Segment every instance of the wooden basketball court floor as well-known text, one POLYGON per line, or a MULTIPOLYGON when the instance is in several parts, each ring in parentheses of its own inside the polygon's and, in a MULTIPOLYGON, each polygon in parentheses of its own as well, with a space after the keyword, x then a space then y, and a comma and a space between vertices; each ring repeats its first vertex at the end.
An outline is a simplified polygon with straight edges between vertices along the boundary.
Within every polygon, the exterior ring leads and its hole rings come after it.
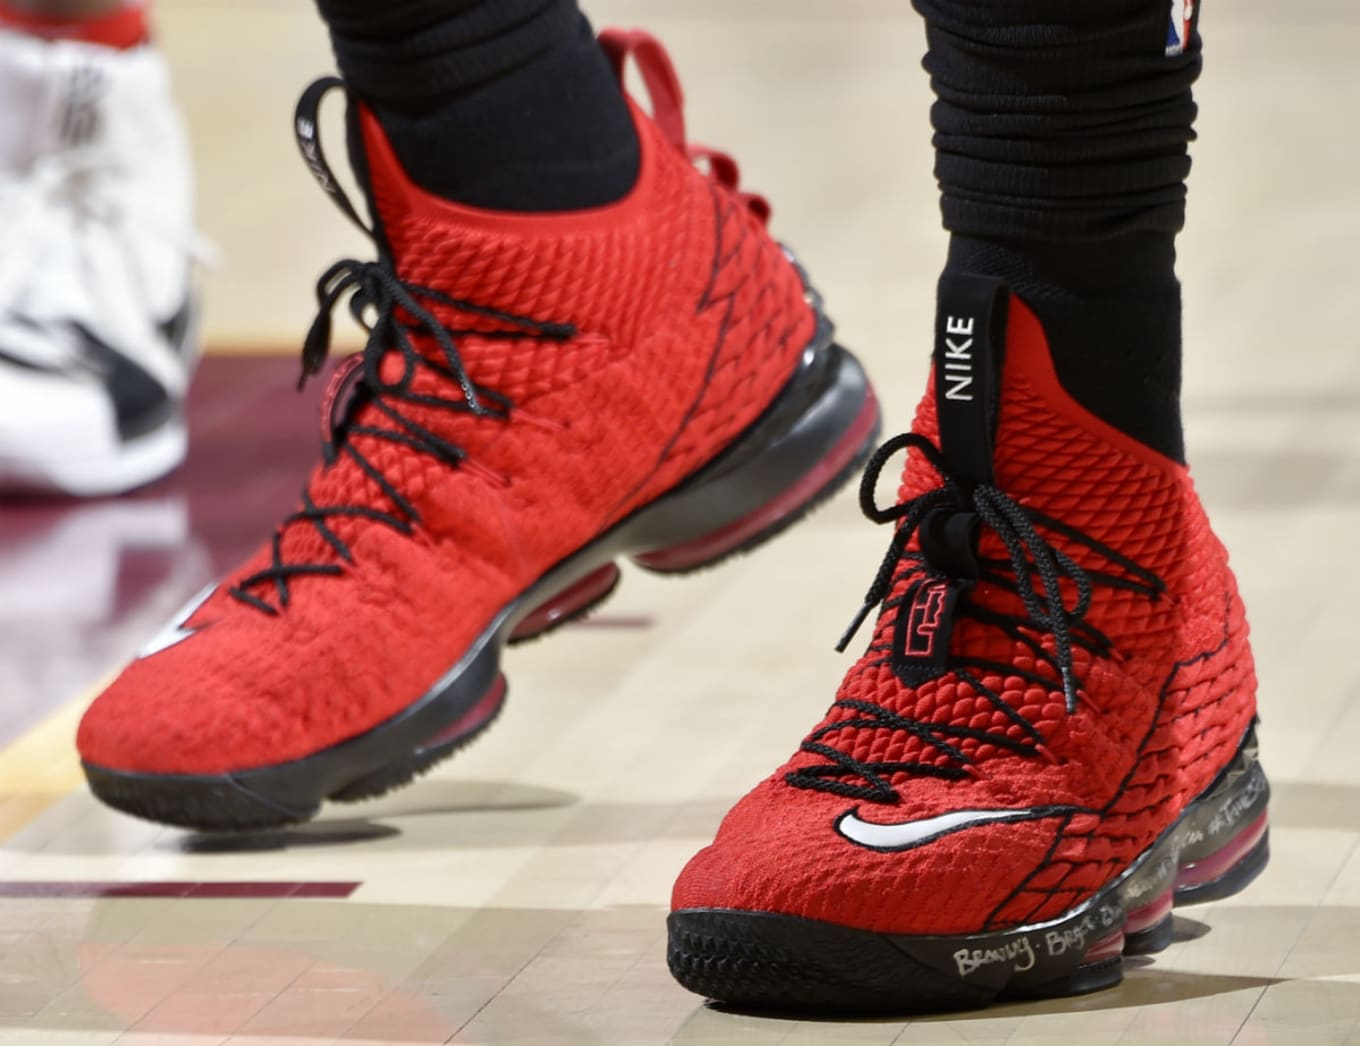
MULTIPOLYGON (((1178 916, 1178 946, 1131 968, 1122 987, 1085 998, 906 1021, 802 1023, 717 1012, 672 984, 664 965, 664 916, 671 879, 736 797, 789 753, 823 710, 846 663, 830 647, 869 581, 885 540, 844 497, 780 543, 721 572, 676 583, 633 574, 597 621, 512 654, 508 713, 482 743, 408 790, 368 805, 332 808, 305 829, 233 840, 199 838, 110 814, 83 793, 70 738, 89 694, 183 598, 249 548, 293 498, 315 443, 311 401, 291 394, 292 350, 311 315, 310 282, 322 266, 356 245, 294 158, 288 119, 296 92, 328 63, 324 37, 303 0, 165 0, 159 20, 196 136, 204 227, 223 249, 222 268, 208 275, 210 357, 194 392, 194 462, 178 479, 119 502, 0 506, 0 1042, 36 1046, 382 1043, 1360 1043, 1360 336, 1355 318, 1360 286, 1359 14, 1351 0, 1241 1, 1205 5, 1209 50, 1182 275, 1187 287, 1187 420, 1192 462, 1252 607, 1262 686, 1264 760, 1274 784, 1272 866, 1243 896, 1178 916)), ((903 425, 925 377, 932 285, 943 247, 931 178, 920 26, 903 0, 600 0, 596 21, 647 24, 668 40, 686 80, 695 135, 739 151, 751 182, 776 200, 778 233, 799 248, 890 401, 889 425, 903 425)))

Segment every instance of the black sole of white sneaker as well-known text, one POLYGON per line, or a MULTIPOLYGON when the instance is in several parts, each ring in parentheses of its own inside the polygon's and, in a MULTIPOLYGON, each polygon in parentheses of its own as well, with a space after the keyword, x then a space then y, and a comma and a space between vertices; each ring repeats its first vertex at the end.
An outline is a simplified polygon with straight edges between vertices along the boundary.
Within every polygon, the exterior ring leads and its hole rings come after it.
POLYGON ((1124 956, 1156 953, 1174 942, 1172 907, 1217 900, 1241 891, 1265 868, 1269 855, 1267 820, 1268 784, 1258 760, 1254 727, 1222 774, 1129 869, 1081 905, 1050 921, 996 932, 951 936, 890 935, 778 914, 716 909, 680 910, 669 917, 668 961, 673 975, 685 988, 736 1010, 788 1014, 906 1014, 980 1007, 999 1000, 1062 997, 1102 990, 1121 982, 1124 956))
MULTIPOLYGON (((73 324, 67 333, 80 344, 83 355, 93 362, 103 381, 99 392, 92 391, 82 377, 73 390, 83 398, 77 402, 107 409, 83 409, 62 426, 61 439, 53 439, 50 432, 8 429, 0 423, 0 493, 46 496, 103 497, 127 493, 157 481, 181 465, 187 453, 188 431, 183 414, 183 394, 171 394, 148 371, 81 324, 73 324), (106 402, 85 400, 91 394, 106 402)), ((186 376, 192 372, 198 353, 199 307, 191 294, 172 318, 157 326, 171 354, 181 360, 186 376)), ((77 381, 59 367, 49 376, 55 389, 77 381)), ((68 408, 54 414, 65 418, 72 413, 68 408)), ((6 362, 0 351, 0 366, 6 362)))
POLYGON ((136 774, 83 764, 93 794, 115 809, 149 820, 202 831, 268 829, 309 820, 326 800, 355 801, 376 796, 407 782, 471 742, 497 716, 507 693, 499 662, 503 646, 537 636, 585 612, 609 594, 619 577, 615 559, 627 558, 652 571, 679 574, 701 569, 765 543, 834 494, 862 468, 879 435, 879 407, 858 360, 833 342, 830 324, 823 320, 793 377, 760 418, 704 468, 544 574, 535 585, 508 604, 438 684, 399 714, 359 736, 297 761, 218 775, 136 774))

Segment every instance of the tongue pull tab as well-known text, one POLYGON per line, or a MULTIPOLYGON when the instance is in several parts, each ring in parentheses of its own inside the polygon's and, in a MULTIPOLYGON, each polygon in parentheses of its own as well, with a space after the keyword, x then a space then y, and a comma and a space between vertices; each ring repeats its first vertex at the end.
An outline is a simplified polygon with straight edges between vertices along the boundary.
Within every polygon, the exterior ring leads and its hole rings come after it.
POLYGON ((939 282, 936 345, 934 355, 935 399, 939 423, 940 448, 953 478, 968 486, 994 483, 993 453, 999 404, 1009 293, 1003 282, 982 276, 945 274, 939 282))
POLYGON ((670 142, 682 152, 688 146, 684 117, 684 95, 678 75, 664 46, 652 34, 639 30, 607 29, 599 34, 599 44, 623 87, 629 59, 634 61, 650 100, 653 120, 670 142))
POLYGON ((374 231, 364 220, 338 181, 321 145, 319 116, 321 103, 332 90, 346 90, 344 82, 336 77, 325 77, 313 82, 301 95, 295 112, 294 127, 296 141, 303 159, 316 181, 346 217, 370 239, 376 239, 374 231))
POLYGON ((733 192, 762 224, 768 224, 772 213, 771 205, 763 196, 742 190, 740 169, 735 159, 727 153, 688 141, 684 114, 684 94, 679 77, 667 51, 655 37, 642 30, 606 29, 599 34, 599 44, 610 63, 621 85, 626 88, 626 76, 630 60, 636 68, 648 98, 652 120, 671 144, 716 183, 733 192))

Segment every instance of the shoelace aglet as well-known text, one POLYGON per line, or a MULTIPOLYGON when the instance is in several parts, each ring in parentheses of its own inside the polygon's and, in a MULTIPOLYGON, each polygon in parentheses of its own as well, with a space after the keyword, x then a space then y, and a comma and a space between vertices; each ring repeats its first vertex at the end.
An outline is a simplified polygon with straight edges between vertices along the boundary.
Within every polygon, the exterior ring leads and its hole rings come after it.
POLYGON ((874 607, 875 603, 867 600, 861 607, 835 647, 837 653, 844 653, 874 607))
POLYGON ((1068 714, 1075 714, 1078 707, 1078 699, 1076 682, 1072 670, 1066 663, 1061 666, 1062 681, 1066 707, 1068 714))
POLYGON ((304 341, 302 356, 302 369, 298 380, 297 389, 300 393, 305 387, 308 380, 319 372, 327 355, 331 332, 331 323, 329 311, 322 311, 316 317, 304 341))

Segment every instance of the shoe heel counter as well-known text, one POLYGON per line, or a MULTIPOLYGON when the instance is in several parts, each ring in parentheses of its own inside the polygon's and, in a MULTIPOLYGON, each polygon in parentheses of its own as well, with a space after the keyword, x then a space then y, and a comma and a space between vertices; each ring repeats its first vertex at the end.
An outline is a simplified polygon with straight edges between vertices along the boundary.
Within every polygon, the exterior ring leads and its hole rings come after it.
POLYGON ((718 339, 708 371, 701 407, 717 406, 725 419, 720 434, 724 442, 745 429, 773 402, 795 372, 821 329, 835 330, 826 315, 822 299, 791 252, 773 239, 740 200, 723 191, 714 189, 717 230, 713 279, 701 298, 700 310, 718 313, 718 339))
POLYGON ((706 269, 699 294, 682 301, 677 322, 705 332, 696 352, 683 360, 669 359, 670 382, 686 389, 685 406, 663 459, 639 497, 640 503, 672 487, 679 478, 707 464, 754 424, 787 386, 808 353, 832 327, 821 310, 821 300, 792 256, 768 234, 739 198, 718 187, 704 184, 700 190, 712 200, 705 221, 712 223, 711 252, 701 263, 706 269))
POLYGON ((1222 766, 1224 754, 1234 751, 1257 717, 1257 678, 1245 605, 1225 547, 1210 526, 1204 510, 1187 482, 1190 523, 1186 546, 1201 568, 1188 573, 1193 582, 1181 596, 1186 656, 1169 682, 1169 714, 1174 717, 1187 795, 1199 794, 1222 766))

